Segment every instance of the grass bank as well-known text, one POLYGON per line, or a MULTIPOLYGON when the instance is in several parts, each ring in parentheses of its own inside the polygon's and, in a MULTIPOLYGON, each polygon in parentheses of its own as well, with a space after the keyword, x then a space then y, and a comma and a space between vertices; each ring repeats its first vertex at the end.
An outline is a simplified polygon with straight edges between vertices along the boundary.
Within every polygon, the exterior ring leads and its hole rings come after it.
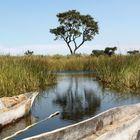
POLYGON ((96 64, 96 68, 95 68, 97 73, 98 79, 100 79, 103 84, 108 87, 112 89, 115 89, 121 91, 129 91, 136 92, 140 93, 140 55, 134 55, 132 56, 120 56, 106 57, 102 57, 98 58, 98 60, 96 64))
POLYGON ((40 57, 20 57, 4 56, 0 56, 0 96, 10 96, 27 92, 39 90, 45 88, 46 86, 55 82, 56 77, 53 75, 47 74, 50 73, 51 69, 48 69, 48 62, 44 59, 40 57))

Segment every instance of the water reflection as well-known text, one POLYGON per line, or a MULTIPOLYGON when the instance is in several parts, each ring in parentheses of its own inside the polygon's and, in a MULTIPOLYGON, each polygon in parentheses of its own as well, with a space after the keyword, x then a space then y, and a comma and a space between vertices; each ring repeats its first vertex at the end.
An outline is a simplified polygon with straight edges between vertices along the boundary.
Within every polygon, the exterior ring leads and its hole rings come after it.
POLYGON ((83 119, 86 116, 95 115, 93 114, 97 111, 96 110, 100 105, 100 98, 95 95, 93 90, 90 90, 85 87, 84 88, 82 92, 81 87, 81 85, 78 85, 81 83, 77 77, 73 77, 73 76, 69 78, 69 84, 67 89, 65 86, 65 89, 62 94, 62 91, 58 91, 56 92, 56 96, 54 100, 53 99, 53 103, 60 106, 62 110, 61 115, 61 119, 72 120, 76 121, 79 120, 83 119))

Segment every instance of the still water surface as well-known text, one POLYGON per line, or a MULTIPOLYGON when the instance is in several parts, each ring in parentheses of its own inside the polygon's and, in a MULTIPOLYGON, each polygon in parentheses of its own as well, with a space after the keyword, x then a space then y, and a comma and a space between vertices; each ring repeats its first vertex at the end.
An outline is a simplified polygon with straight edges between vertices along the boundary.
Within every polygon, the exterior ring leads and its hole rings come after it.
POLYGON ((53 118, 49 119, 44 122, 40 123, 27 131, 20 134, 13 138, 11 139, 14 140, 19 140, 27 137, 36 135, 45 132, 49 131, 65 126, 81 121, 96 115, 103 111, 104 111, 110 108, 122 105, 131 104, 140 102, 140 96, 129 93, 127 94, 123 94, 112 91, 106 89, 95 79, 94 74, 82 73, 70 74, 66 73, 62 73, 58 75, 58 76, 56 85, 51 87, 47 90, 39 94, 40 95, 36 98, 30 113, 28 116, 13 124, 1 130, 0 135, 0 139, 12 134, 17 131, 26 127, 31 124, 39 121, 47 117, 51 114, 57 111, 60 111, 60 115, 56 116, 53 118))

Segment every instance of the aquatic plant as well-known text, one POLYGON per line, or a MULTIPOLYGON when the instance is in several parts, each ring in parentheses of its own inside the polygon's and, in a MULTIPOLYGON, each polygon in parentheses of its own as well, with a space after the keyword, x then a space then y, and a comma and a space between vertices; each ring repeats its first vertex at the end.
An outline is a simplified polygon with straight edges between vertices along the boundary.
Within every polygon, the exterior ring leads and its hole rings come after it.
POLYGON ((10 96, 27 92, 32 91, 40 90, 48 87, 47 86, 56 82, 56 75, 52 74, 52 72, 69 71, 96 71, 96 75, 99 80, 106 86, 112 89, 116 89, 122 91, 128 91, 128 90, 136 92, 140 92, 140 55, 115 55, 111 57, 105 56, 100 56, 98 57, 86 55, 80 55, 72 55, 64 56, 60 55, 50 56, 38 56, 34 55, 29 57, 27 56, 0 56, 0 96, 10 96))
POLYGON ((103 84, 104 84, 110 88, 116 89, 122 91, 129 91, 127 90, 139 92, 140 90, 140 55, 128 56, 117 55, 115 56, 110 58, 108 57, 100 57, 98 61, 98 63, 96 63, 96 70, 98 78, 99 79, 101 80, 103 84))
POLYGON ((0 96, 10 96, 27 92, 39 90, 45 88, 46 86, 55 82, 55 76, 51 74, 48 74, 52 71, 47 67, 47 60, 44 60, 44 58, 38 57, 21 57, 15 56, 17 57, 9 56, 0 56, 0 96))

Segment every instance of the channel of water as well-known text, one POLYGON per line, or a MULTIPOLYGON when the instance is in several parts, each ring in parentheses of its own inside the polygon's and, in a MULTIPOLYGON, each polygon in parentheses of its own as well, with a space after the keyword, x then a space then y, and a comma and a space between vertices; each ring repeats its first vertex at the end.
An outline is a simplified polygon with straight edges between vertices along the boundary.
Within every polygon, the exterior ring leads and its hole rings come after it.
POLYGON ((57 111, 61 111, 59 115, 45 121, 20 134, 15 137, 12 138, 12 140, 18 140, 45 132, 53 130, 62 127, 72 124, 73 124, 86 119, 94 116, 110 108, 114 107, 128 104, 132 104, 140 102, 140 95, 133 94, 129 93, 125 94, 120 93, 104 88, 96 79, 94 75, 94 73, 89 73, 87 72, 83 73, 79 72, 81 73, 59 73, 57 77, 57 84, 48 88, 47 90, 40 93, 35 100, 33 106, 29 115, 23 118, 17 122, 7 126, 0 131, 0 139, 2 139, 7 136, 11 135, 17 131, 26 127, 47 117, 51 114, 57 111))

